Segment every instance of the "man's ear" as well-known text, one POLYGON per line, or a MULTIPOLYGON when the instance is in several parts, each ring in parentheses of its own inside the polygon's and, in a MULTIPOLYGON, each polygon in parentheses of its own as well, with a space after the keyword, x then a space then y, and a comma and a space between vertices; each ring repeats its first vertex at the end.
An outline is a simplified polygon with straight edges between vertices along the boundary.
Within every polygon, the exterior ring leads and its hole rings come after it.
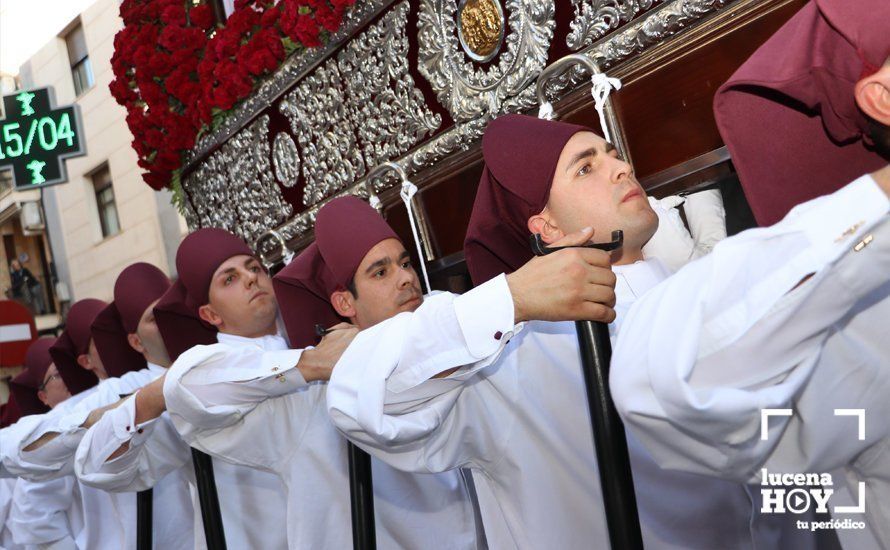
POLYGON ((875 73, 858 81, 854 89, 855 100, 860 109, 871 118, 883 125, 890 126, 890 65, 886 65, 875 73))
POLYGON ((330 297, 331 305, 340 316, 349 319, 356 317, 356 311, 353 294, 347 290, 333 292, 330 297))
POLYGON ((553 221, 548 208, 545 208, 541 213, 531 216, 527 222, 527 226, 531 234, 541 234, 543 242, 550 244, 557 241, 566 235, 557 227, 553 221))
POLYGON ((142 342, 140 337, 135 333, 129 333, 127 336, 127 340, 130 346, 136 351, 141 354, 145 352, 145 348, 142 342))
POLYGON ((43 402, 47 407, 51 407, 48 401, 48 397, 45 391, 39 389, 37 395, 41 402, 43 402))
POLYGON ((199 317, 206 322, 218 328, 223 324, 223 320, 213 308, 210 304, 206 304, 199 307, 198 310, 199 317))

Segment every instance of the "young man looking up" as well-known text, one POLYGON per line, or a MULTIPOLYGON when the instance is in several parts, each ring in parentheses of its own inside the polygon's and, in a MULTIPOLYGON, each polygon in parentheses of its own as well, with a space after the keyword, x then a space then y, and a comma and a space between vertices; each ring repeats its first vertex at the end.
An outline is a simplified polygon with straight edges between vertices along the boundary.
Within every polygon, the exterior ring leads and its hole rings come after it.
MULTIPOLYGON (((356 330, 341 325, 315 348, 291 349, 277 330, 277 306, 271 280, 245 244, 242 251, 203 271, 203 277, 188 277, 189 270, 181 270, 185 287, 201 318, 219 328, 218 344, 196 347, 180 356, 172 368, 163 387, 169 415, 188 442, 218 458, 278 474, 287 488, 288 544, 291 548, 343 548, 351 545, 348 469, 345 441, 330 424, 324 408, 324 383, 334 362, 356 330)), ((414 476, 374 466, 378 544, 383 548, 420 547, 431 544, 452 548, 466 549, 479 547, 471 502, 462 478, 457 473, 444 476, 414 476)), ((289 303, 285 315, 287 325, 294 318, 312 317, 310 311, 289 303)), ((419 296, 415 276, 404 278, 412 296, 419 296)), ((373 228, 364 227, 363 237, 378 234, 373 228)), ((180 253, 192 243, 184 241, 180 253)), ((316 321, 328 322, 331 314, 316 321)))
POLYGON ((755 212, 764 223, 781 217, 797 202, 834 190, 833 194, 798 205, 777 226, 748 233, 719 245, 710 257, 680 272, 641 301, 628 319, 613 358, 612 385, 618 409, 661 466, 763 484, 764 493, 796 488, 770 486, 769 478, 789 474, 829 474, 832 520, 865 526, 836 530, 846 548, 890 548, 890 426, 885 420, 890 414, 890 351, 886 325, 890 314, 890 228, 887 195, 890 190, 890 4, 883 0, 816 0, 803 8, 755 53, 717 93, 714 112, 755 212), (673 323, 665 317, 679 302, 689 312, 685 323, 673 323), (770 416, 764 433, 760 422, 768 408, 792 413, 770 416), (872 541, 856 540, 859 534, 872 535, 872 541), (839 189, 850 177, 859 179, 839 189))
MULTIPOLYGON (((624 230, 623 248, 611 254, 600 252, 603 264, 614 271, 617 319, 610 326, 613 339, 633 302, 669 275, 660 261, 646 258, 641 250, 656 231, 657 218, 630 167, 605 141, 586 127, 508 114, 490 123, 482 142, 485 167, 467 233, 465 254, 476 288, 461 296, 443 294, 430 298, 412 314, 402 314, 358 334, 336 366, 328 391, 328 407, 337 427, 376 456, 402 470, 436 472, 465 466, 473 470, 485 524, 506 525, 505 540, 494 541, 496 547, 543 548, 555 544, 563 549, 589 548, 592 541, 608 540, 574 322, 557 322, 574 318, 524 315, 529 304, 510 291, 525 281, 526 268, 547 258, 532 258, 528 237, 537 232, 550 246, 610 241, 612 230, 624 230), (457 368, 449 377, 436 378, 457 368)), ((628 441, 644 542, 647 549, 702 548, 748 548, 764 543, 770 528, 760 525, 746 485, 661 470, 629 431, 628 441)), ((805 549, 813 544, 808 533, 789 543, 805 549)), ((564 272, 543 281, 556 286, 567 277, 564 272)))

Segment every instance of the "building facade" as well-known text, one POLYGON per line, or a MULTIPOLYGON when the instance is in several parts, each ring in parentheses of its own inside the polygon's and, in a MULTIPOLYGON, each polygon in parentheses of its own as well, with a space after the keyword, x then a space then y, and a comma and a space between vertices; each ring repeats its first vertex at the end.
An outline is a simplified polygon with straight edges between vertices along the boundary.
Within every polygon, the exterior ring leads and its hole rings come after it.
POLYGON ((21 66, 19 80, 23 90, 52 86, 57 105, 78 104, 80 109, 87 155, 67 160, 68 183, 43 189, 42 198, 55 272, 61 284, 57 286, 60 297, 72 301, 89 297, 110 300, 115 279, 122 269, 137 260, 152 263, 171 275, 175 270, 175 250, 188 228, 170 202, 170 194, 154 192, 142 181, 136 155, 130 145, 132 138, 125 120, 126 112, 111 96, 108 86, 113 77, 110 62, 113 52, 113 38, 123 26, 118 14, 119 2, 115 0, 97 0, 21 66))
MULTIPOLYGON (((52 256, 45 233, 45 225, 39 190, 14 191, 12 174, 8 171, 0 171, 0 238, 2 242, 0 249, 0 288, 5 298, 17 299, 32 309, 36 315, 57 311, 57 303, 51 275, 52 256), (21 284, 21 277, 17 284, 13 281, 12 266, 14 260, 32 275, 34 284, 21 284)), ((0 72, 0 96, 11 94, 20 88, 18 77, 0 72)), ((6 116, 0 103, 0 117, 6 116)))

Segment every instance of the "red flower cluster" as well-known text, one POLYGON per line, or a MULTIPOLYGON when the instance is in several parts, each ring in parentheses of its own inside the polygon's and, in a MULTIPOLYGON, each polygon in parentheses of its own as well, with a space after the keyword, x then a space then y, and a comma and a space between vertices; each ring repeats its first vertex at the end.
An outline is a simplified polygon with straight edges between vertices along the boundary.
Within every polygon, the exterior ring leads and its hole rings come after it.
POLYGON ((119 10, 125 26, 115 37, 112 65, 115 78, 110 85, 111 94, 128 110, 127 123, 134 137, 133 146, 139 156, 139 164, 145 171, 143 178, 154 190, 169 186, 173 173, 181 167, 183 153, 194 146, 197 134, 212 124, 213 118, 229 110, 252 93, 260 78, 275 71, 291 50, 321 45, 326 36, 340 28, 345 9, 356 0, 237 0, 234 11, 223 26, 216 28, 210 7, 204 3, 193 6, 191 0, 124 0, 119 10), (215 29, 212 39, 207 35, 215 29))

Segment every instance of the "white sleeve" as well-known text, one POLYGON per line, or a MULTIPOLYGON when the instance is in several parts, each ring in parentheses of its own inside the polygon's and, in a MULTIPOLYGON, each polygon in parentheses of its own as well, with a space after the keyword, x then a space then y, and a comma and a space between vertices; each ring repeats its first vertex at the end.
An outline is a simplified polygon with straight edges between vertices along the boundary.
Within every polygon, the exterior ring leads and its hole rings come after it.
POLYGON ((711 252, 715 245, 727 237, 726 220, 726 215, 721 193, 718 189, 710 189, 687 195, 683 206, 690 232, 695 244, 695 250, 693 258, 701 257, 711 252))
POLYGON ((659 258, 673 273, 690 261, 708 254, 718 242, 726 238, 725 212, 720 191, 716 189, 695 192, 685 197, 671 196, 660 199, 648 197, 651 206, 657 215, 659 222, 656 232, 643 248, 644 255, 649 258, 654 257, 659 258), (683 222, 678 209, 682 204, 689 226, 689 230, 683 222))
POLYGON ((655 233, 642 249, 645 257, 649 258, 654 257, 660 260, 674 273, 693 258, 695 253, 695 242, 683 223, 677 207, 684 203, 685 199, 678 196, 670 196, 663 199, 647 198, 658 219, 658 226, 655 233))
POLYGON ((307 384, 297 366, 302 350, 264 351, 251 347, 238 348, 221 344, 198 346, 182 354, 168 371, 164 386, 164 394, 169 415, 176 429, 187 443, 198 449, 235 464, 246 465, 273 472, 287 460, 299 442, 294 439, 294 434, 303 432, 299 425, 307 420, 317 405, 316 400, 306 396, 315 384, 307 384))
MULTIPOLYGON (((27 464, 22 464, 20 458, 18 450, 20 440, 28 433, 40 422, 44 415, 28 415, 20 419, 14 424, 0 430, 0 477, 5 478, 15 478, 21 475, 26 469, 27 464)), ((51 468, 44 467, 44 471, 51 471, 51 468)))
POLYGON ((481 371, 496 361, 511 338, 524 327, 514 324, 513 302, 505 277, 501 275, 461 296, 444 293, 431 296, 413 313, 403 313, 359 333, 336 365, 328 386, 328 410, 335 424, 349 438, 398 468, 416 471, 440 471, 477 462, 497 452, 490 442, 506 438, 506 432, 492 435, 490 427, 500 421, 511 422, 511 418, 491 418, 479 396, 485 391, 476 387, 481 371), (459 367, 457 371, 445 378, 433 378, 439 373, 459 367), (459 441, 448 436, 458 431, 465 436, 459 441))
MULTIPOLYGON (((890 270, 890 228, 887 221, 888 199, 867 175, 831 195, 801 204, 776 226, 751 230, 720 242, 709 256, 690 264, 636 302, 623 323, 613 355, 610 382, 616 405, 630 428, 663 467, 749 480, 774 450, 790 419, 782 416, 769 420, 769 438, 761 440, 761 411, 766 408, 788 408, 806 387, 826 339, 862 300, 879 292, 888 292, 887 275, 890 270)), ((809 425, 810 437, 818 436, 824 425, 809 425)))
POLYGON ((67 515, 75 497, 75 479, 70 475, 48 481, 34 482, 20 479, 16 484, 8 525, 16 543, 23 545, 39 545, 59 541, 71 536, 67 515))
POLYGON ((122 394, 131 393, 154 378, 146 368, 140 371, 128 373, 123 377, 103 380, 95 390, 72 406, 64 407, 58 412, 54 410, 42 416, 41 420, 29 430, 23 432, 17 448, 17 472, 20 476, 37 481, 73 474, 74 456, 80 442, 87 430, 82 425, 94 409, 109 405, 119 400, 122 394), (43 436, 54 433, 58 435, 37 449, 25 452, 26 447, 43 436))
POLYGON ((179 436, 166 414, 139 424, 136 423, 135 395, 115 409, 106 413, 85 435, 79 446, 75 457, 74 472, 78 479, 86 485, 112 492, 133 492, 145 490, 152 487, 169 473, 187 464, 190 458, 189 447, 179 436), (119 447, 128 443, 127 451, 112 460, 107 460, 119 447))

